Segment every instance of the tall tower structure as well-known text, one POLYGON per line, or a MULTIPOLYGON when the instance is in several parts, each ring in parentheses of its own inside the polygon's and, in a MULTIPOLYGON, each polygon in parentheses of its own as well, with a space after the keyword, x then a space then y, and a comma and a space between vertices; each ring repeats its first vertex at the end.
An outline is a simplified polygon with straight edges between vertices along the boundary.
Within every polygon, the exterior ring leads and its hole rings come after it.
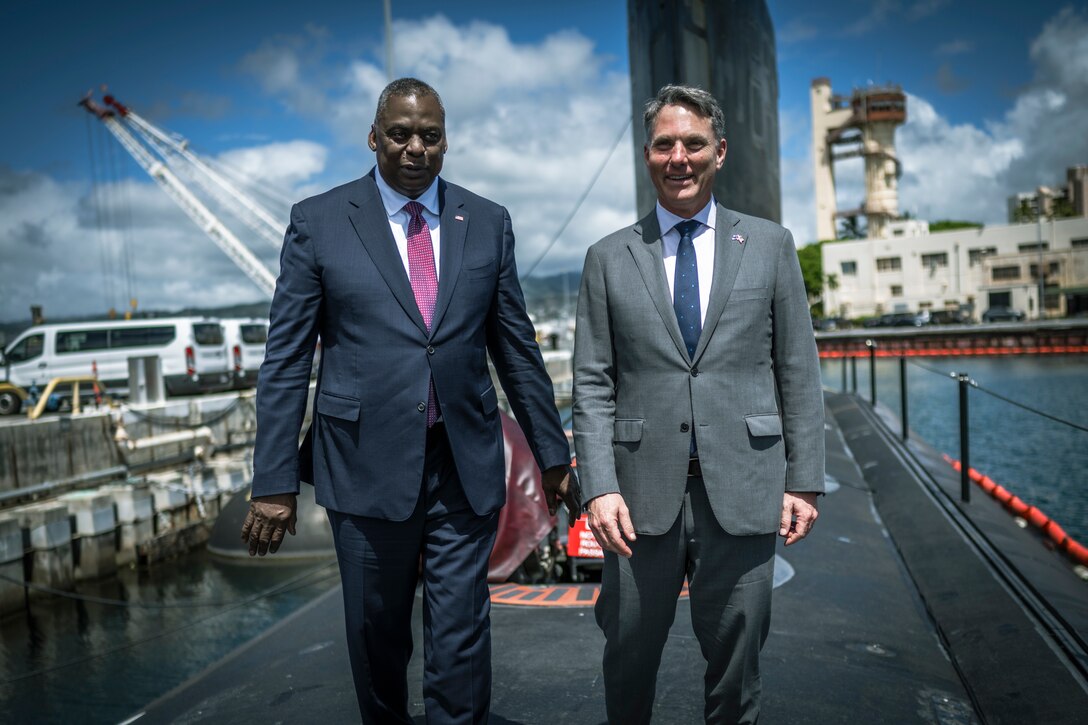
POLYGON ((901 175, 901 165, 895 153, 894 142, 895 129, 906 121, 906 97, 899 86, 873 86, 855 90, 850 98, 832 94, 829 78, 817 78, 812 83, 810 96, 812 113, 813 151, 817 239, 836 239, 836 221, 838 217, 861 215, 867 216, 869 238, 883 237, 888 224, 898 216, 898 179, 901 175), (837 211, 833 162, 852 157, 864 158, 865 198, 860 208, 837 211))
POLYGON ((655 96, 661 86, 671 83, 694 85, 710 91, 724 110, 728 150, 724 168, 715 176, 715 199, 733 209, 779 222, 781 217, 778 123, 778 87, 774 30, 765 0, 628 0, 629 36, 637 211, 646 213, 655 205, 656 193, 644 168, 643 149, 646 140, 643 119, 644 104, 655 96))

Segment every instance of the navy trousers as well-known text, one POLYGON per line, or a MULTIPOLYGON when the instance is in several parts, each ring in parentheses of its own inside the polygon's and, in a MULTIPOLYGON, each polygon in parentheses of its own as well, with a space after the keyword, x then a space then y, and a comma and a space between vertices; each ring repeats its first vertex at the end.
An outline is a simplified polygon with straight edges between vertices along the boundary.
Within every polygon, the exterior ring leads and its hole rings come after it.
POLYGON ((349 656, 363 723, 413 723, 408 713, 407 668, 413 649, 411 618, 422 558, 424 655, 423 693, 428 724, 487 723, 491 691, 490 599, 486 580, 489 557, 497 534, 498 512, 479 517, 470 507, 456 472, 444 426, 440 423, 428 432, 426 460, 418 505, 408 520, 396 522, 329 511, 342 580, 349 656))

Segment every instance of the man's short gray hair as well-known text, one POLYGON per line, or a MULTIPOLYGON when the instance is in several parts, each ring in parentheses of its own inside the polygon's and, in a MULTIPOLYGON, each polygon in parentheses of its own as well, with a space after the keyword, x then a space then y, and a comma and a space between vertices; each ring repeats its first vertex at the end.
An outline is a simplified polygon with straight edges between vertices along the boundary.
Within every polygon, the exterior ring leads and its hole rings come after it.
POLYGON ((698 87, 670 84, 662 87, 655 98, 646 103, 644 114, 646 145, 651 143, 654 125, 659 114, 667 105, 683 105, 694 109, 699 115, 710 119, 716 142, 725 138, 725 125, 724 114, 719 104, 710 93, 698 87))
POLYGON ((443 124, 445 120, 445 109, 438 92, 430 85, 416 78, 406 77, 392 81, 384 88, 379 97, 376 110, 374 123, 377 124, 379 119, 387 108, 390 98, 394 97, 403 98, 413 96, 434 98, 438 104, 441 113, 443 124))

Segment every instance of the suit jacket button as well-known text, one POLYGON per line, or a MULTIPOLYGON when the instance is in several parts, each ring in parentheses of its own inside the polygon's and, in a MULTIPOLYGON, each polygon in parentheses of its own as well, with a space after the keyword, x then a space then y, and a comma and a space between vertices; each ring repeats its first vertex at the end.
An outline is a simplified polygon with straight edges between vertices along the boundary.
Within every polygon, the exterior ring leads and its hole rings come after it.
POLYGON ((427 407, 425 402, 420 402, 417 406, 417 410, 420 412, 425 412, 427 407))
POLYGON ((432 346, 428 346, 426 349, 427 353, 433 355, 435 352, 435 348, 432 346))
POLYGON ((681 432, 688 432, 690 429, 689 425, 686 421, 680 425, 680 428, 681 432))
POLYGON ((697 367, 693 367, 690 373, 692 377, 696 377, 699 375, 699 371, 697 367))

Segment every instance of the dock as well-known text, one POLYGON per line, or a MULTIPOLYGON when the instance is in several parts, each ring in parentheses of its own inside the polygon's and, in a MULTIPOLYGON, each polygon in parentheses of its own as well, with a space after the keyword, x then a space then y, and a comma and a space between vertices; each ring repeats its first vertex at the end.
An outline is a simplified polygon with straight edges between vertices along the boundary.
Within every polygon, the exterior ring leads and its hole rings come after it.
MULTIPOLYGON (((763 723, 814 723, 1082 723, 1088 708, 1084 639, 1088 629, 1088 585, 1069 562, 984 496, 959 505, 949 493, 958 490, 959 478, 924 442, 900 443, 892 419, 852 395, 826 393, 827 492, 815 532, 798 545, 778 548, 771 634, 763 653, 763 723)), ((358 714, 343 633, 341 593, 336 588, 189 681, 142 709, 126 722, 175 723, 357 722, 358 714)), ((606 721, 600 669, 603 640, 589 606, 541 607, 494 603, 492 610, 494 687, 490 720, 495 723, 598 723, 606 721)), ((659 673, 654 722, 702 722, 702 660, 691 629, 689 604, 682 597, 659 673)), ((423 723, 421 616, 417 605, 414 622, 417 651, 410 668, 410 713, 423 723)))

